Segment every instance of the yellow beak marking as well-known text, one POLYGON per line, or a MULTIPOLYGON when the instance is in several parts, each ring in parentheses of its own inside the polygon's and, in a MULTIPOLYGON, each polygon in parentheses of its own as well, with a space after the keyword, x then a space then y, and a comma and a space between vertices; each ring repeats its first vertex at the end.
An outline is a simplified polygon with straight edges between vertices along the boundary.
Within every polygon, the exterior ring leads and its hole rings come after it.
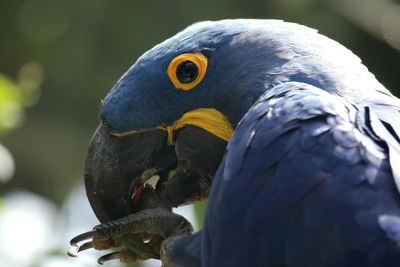
MULTIPOLYGON (((171 145, 174 143, 174 131, 179 129, 187 125, 191 125, 199 127, 224 140, 228 142, 233 132, 232 126, 228 120, 222 113, 215 109, 211 108, 199 108, 186 113, 178 120, 171 125, 165 125, 157 126, 156 128, 164 130, 168 132, 168 144, 171 145)), ((124 136, 136 133, 136 130, 119 133, 112 133, 112 135, 117 136, 124 136)))

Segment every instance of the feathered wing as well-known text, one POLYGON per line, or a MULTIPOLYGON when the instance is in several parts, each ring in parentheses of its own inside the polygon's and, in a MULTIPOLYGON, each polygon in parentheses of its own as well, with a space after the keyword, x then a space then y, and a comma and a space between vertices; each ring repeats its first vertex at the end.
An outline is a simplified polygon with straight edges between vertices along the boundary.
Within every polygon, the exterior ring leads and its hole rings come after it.
POLYGON ((319 266, 323 267, 336 266, 400 266, 400 195, 395 181, 396 167, 392 159, 400 156, 395 127, 390 128, 390 116, 394 116, 398 122, 400 116, 395 114, 385 117, 383 107, 375 113, 374 107, 356 105, 313 86, 291 82, 277 86, 266 93, 256 102, 240 123, 228 144, 227 151, 215 178, 206 213, 204 229, 202 235, 202 266, 319 266))

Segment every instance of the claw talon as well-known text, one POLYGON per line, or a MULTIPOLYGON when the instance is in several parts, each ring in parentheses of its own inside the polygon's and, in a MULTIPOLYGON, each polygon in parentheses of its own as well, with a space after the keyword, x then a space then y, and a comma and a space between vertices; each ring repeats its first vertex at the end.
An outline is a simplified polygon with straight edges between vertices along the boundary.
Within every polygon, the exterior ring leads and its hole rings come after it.
POLYGON ((76 257, 79 255, 76 255, 80 252, 94 247, 92 240, 79 244, 75 243, 76 244, 71 245, 71 247, 68 251, 67 254, 72 257, 76 257))
POLYGON ((116 259, 118 259, 121 261, 120 262, 128 264, 131 263, 135 262, 138 258, 145 259, 149 259, 146 257, 140 257, 139 255, 132 251, 127 249, 123 249, 123 250, 116 252, 109 253, 102 256, 98 259, 98 263, 102 265, 104 262, 116 259))
POLYGON ((94 247, 94 245, 92 241, 87 241, 89 242, 83 243, 83 244, 79 246, 77 251, 78 253, 80 252, 94 247))
POLYGON ((103 262, 109 261, 115 259, 120 259, 120 252, 111 252, 113 253, 106 254, 102 256, 99 258, 98 259, 98 264, 102 265, 105 263, 103 262))
POLYGON ((93 230, 91 231, 89 231, 76 236, 70 240, 70 244, 71 246, 75 246, 80 242, 85 240, 92 239, 94 236, 96 232, 93 230))

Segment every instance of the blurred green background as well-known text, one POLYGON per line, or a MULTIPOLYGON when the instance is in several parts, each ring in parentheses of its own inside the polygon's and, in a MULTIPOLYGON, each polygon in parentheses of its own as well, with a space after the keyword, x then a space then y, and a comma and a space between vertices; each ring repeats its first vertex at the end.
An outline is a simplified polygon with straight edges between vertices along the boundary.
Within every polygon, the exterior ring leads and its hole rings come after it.
MULTIPOLYGON (((356 53, 383 84, 396 95, 400 96, 400 0, 257 0, 253 1, 223 0, 184 1, 84 0, 57 1, 53 0, 0 0, 0 266, 95 266, 96 253, 85 252, 77 259, 70 259, 65 255, 69 238, 94 226, 96 221, 87 203, 82 186, 83 164, 88 143, 97 123, 97 117, 100 101, 118 79, 143 52, 194 22, 204 20, 217 20, 227 18, 275 18, 307 25, 338 41, 356 53)), ((187 217, 195 217, 190 207, 182 211, 187 217)), ((146 262, 145 266, 160 266, 159 261, 146 262)))

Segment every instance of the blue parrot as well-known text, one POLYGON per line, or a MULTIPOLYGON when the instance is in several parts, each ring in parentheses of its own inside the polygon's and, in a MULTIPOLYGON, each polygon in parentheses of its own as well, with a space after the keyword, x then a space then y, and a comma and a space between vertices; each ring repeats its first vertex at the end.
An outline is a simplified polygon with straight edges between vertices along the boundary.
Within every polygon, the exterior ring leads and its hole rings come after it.
POLYGON ((276 20, 253 20, 241 19, 196 23, 145 53, 121 78, 107 96, 101 106, 99 127, 93 137, 86 162, 85 183, 88 197, 97 216, 102 223, 91 231, 78 236, 70 242, 78 251, 91 247, 99 247, 100 241, 109 242, 108 247, 123 245, 124 249, 102 258, 100 262, 114 258, 127 262, 124 257, 129 253, 131 260, 161 257, 164 266, 264 266, 309 267, 400 266, 400 101, 381 85, 353 53, 338 43, 305 26, 276 20), (203 230, 195 233, 186 220, 172 212, 170 208, 207 198, 209 194, 203 230), (145 183, 156 174, 159 180, 154 188, 145 183), (82 245, 76 244, 86 239, 92 239, 82 245))

